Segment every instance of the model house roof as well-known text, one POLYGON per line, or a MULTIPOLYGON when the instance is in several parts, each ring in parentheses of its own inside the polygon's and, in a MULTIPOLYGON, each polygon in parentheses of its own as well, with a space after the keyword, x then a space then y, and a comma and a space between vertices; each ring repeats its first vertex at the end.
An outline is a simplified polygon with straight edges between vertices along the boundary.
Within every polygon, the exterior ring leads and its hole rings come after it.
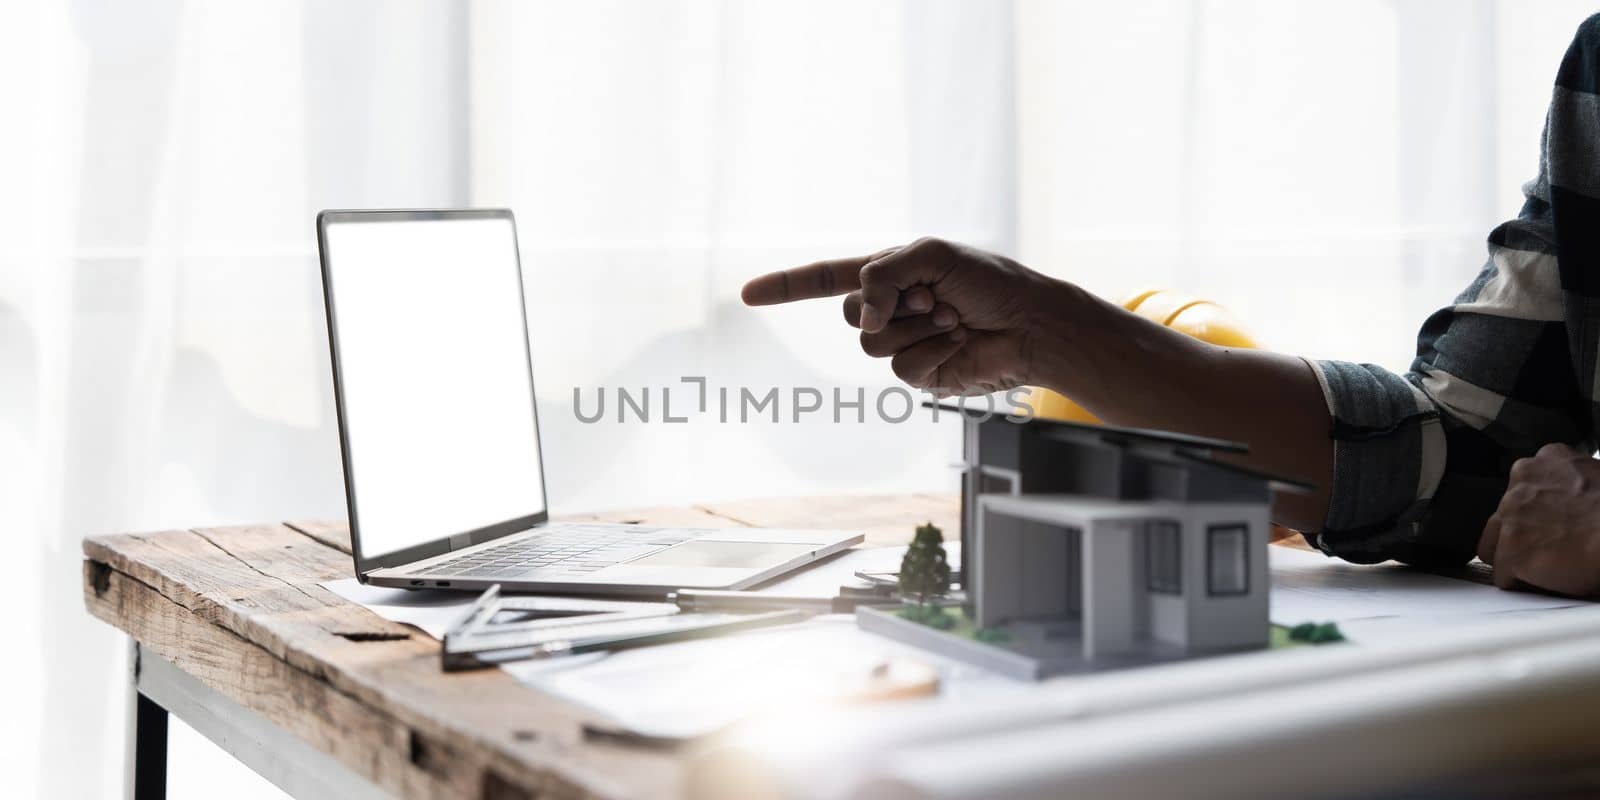
POLYGON ((927 407, 964 416, 966 423, 977 426, 978 452, 968 454, 979 466, 1009 470, 1020 475, 1023 493, 1062 492, 1125 499, 1160 498, 1196 500, 1213 499, 1238 499, 1258 491, 1279 490, 1310 492, 1316 487, 1303 481, 1218 459, 1215 454, 1245 454, 1250 448, 1242 443, 1170 432, 1061 421, 1034 417, 1022 422, 1009 420, 1006 414, 928 401, 927 407))

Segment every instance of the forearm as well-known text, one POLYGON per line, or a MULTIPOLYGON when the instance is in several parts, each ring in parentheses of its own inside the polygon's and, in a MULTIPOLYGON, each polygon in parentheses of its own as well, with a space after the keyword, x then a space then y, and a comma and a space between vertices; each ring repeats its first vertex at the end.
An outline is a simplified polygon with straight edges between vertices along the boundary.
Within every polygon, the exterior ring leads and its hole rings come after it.
POLYGON ((1051 280, 1038 292, 1038 315, 1029 344, 1029 381, 1064 393, 1110 424, 1171 430, 1243 442, 1251 447, 1242 463, 1316 484, 1318 491, 1307 495, 1284 493, 1274 504, 1274 521, 1297 530, 1318 531, 1326 515, 1332 474, 1333 445, 1326 403, 1312 368, 1299 358, 1271 352, 1217 347, 1164 327, 1112 305, 1070 284, 1051 280))

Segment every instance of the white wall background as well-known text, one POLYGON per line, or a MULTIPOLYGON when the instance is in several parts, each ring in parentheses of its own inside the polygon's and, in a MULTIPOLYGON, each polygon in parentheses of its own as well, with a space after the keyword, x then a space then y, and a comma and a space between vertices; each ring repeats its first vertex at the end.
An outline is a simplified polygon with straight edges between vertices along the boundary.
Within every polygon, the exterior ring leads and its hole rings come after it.
MULTIPOLYGON (((1515 187, 1533 174, 1548 84, 1575 25, 1592 7, 1576 2, 1028 2, 473 2, 218 3, 74 1, 12 4, 0 11, 0 520, 11 558, 0 794, 99 798, 119 791, 122 728, 121 639, 81 611, 78 542, 85 534, 343 514, 312 224, 325 207, 508 205, 520 215, 553 506, 557 511, 759 494, 889 491, 947 486, 952 439, 933 428, 876 424, 577 424, 572 388, 661 386, 689 374, 728 386, 888 387, 886 365, 861 357, 831 302, 754 312, 738 307, 735 290, 748 275, 819 256, 869 251, 931 232, 994 248, 1113 296, 1146 284, 1186 288, 1225 302, 1277 349, 1405 366, 1416 325, 1477 271, 1487 230, 1521 203, 1515 187)), ((173 797, 272 794, 188 732, 174 739, 173 797)))

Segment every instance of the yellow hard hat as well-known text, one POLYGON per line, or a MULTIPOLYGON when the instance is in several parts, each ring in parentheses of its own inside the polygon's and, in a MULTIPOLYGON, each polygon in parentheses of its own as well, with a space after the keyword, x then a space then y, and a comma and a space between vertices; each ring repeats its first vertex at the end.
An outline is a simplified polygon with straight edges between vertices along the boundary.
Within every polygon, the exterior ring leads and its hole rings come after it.
MULTIPOLYGON (((1124 309, 1208 343, 1226 347, 1253 349, 1259 345, 1232 314, 1216 303, 1169 290, 1156 289, 1137 292, 1125 298, 1121 304, 1124 309)), ((1034 415, 1041 418, 1086 423, 1100 423, 1099 419, 1065 396, 1043 387, 1028 387, 1022 399, 1034 409, 1034 415)))

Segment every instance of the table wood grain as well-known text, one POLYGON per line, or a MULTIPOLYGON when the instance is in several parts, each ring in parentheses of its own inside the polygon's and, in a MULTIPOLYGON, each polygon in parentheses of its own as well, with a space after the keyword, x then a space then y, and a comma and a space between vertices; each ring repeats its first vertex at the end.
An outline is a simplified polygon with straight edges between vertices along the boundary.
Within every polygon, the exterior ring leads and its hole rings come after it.
MULTIPOLYGON (((562 798, 652 798, 678 795, 683 754, 583 738, 582 723, 597 721, 585 710, 522 685, 500 670, 445 674, 440 670, 436 640, 406 626, 391 622, 320 587, 322 582, 352 576, 349 536, 344 523, 295 521, 275 524, 98 536, 84 539, 84 600, 89 611, 225 696, 270 720, 386 790, 403 797, 562 798)), ((960 504, 955 494, 778 498, 573 515, 563 519, 697 527, 735 526, 837 528, 864 532, 868 545, 904 544, 918 525, 930 521, 955 536, 960 504)), ((1458 577, 1487 582, 1482 565, 1455 571, 1458 577)), ((1281 532, 1275 545, 1304 547, 1300 537, 1281 532)))
MULTIPOLYGON (((84 539, 84 600, 89 611, 233 701, 265 717, 385 789, 403 797, 559 798, 676 797, 683 754, 583 738, 581 724, 593 720, 587 711, 524 686, 500 670, 445 674, 439 669, 438 642, 414 629, 387 620, 320 587, 320 583, 353 575, 348 532, 343 523, 298 522, 99 536, 84 539)), ((701 527, 737 526, 839 528, 865 532, 869 544, 906 543, 917 525, 930 521, 954 533, 960 506, 955 494, 785 498, 573 515, 564 519, 701 527)))

